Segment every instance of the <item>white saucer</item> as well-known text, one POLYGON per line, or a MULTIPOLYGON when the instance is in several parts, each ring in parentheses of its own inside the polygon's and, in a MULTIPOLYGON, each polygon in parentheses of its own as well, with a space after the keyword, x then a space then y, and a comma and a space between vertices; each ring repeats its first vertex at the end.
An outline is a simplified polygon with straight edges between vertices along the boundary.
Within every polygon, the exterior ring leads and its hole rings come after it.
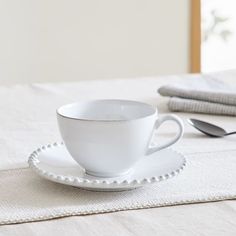
POLYGON ((38 149, 31 154, 28 161, 30 168, 41 176, 49 180, 56 182, 81 188, 89 190, 100 191, 116 191, 129 190, 168 179, 175 176, 183 169, 186 164, 185 158, 179 153, 170 149, 165 149, 151 155, 143 157, 134 167, 132 172, 123 176, 112 178, 103 178, 87 175, 82 167, 79 166, 71 157, 63 143, 54 143, 56 144, 44 146, 38 149))

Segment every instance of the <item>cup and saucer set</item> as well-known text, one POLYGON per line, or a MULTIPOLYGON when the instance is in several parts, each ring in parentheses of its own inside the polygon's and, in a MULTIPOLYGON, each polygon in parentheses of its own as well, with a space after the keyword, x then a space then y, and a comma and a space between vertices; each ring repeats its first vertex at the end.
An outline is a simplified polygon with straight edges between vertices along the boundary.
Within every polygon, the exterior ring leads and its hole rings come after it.
POLYGON ((147 104, 140 102, 124 100, 95 100, 91 101, 70 104, 60 107, 57 111, 57 116, 59 128, 63 141, 60 143, 49 144, 34 151, 30 156, 28 161, 30 168, 42 177, 52 181, 81 188, 86 190, 103 191, 118 191, 129 190, 165 180, 175 176, 182 170, 186 164, 185 158, 182 154, 167 148, 179 140, 183 134, 183 124, 180 118, 174 115, 169 115, 158 117, 158 110, 147 104), (159 145, 152 142, 154 134, 161 124, 166 121, 172 121, 176 123, 178 127, 178 132, 173 138, 166 143, 159 145))

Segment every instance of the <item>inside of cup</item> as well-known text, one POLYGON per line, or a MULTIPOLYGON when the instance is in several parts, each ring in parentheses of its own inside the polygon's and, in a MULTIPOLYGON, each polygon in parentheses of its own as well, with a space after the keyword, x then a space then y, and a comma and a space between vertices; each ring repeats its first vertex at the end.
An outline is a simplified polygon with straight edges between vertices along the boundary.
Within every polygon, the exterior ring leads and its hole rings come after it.
POLYGON ((64 117, 81 120, 93 120, 98 121, 96 120, 105 121, 120 121, 137 119, 146 117, 147 116, 153 115, 156 111, 152 106, 141 102, 122 100, 97 100, 93 101, 79 103, 75 103, 62 106, 57 111, 58 114, 64 117))

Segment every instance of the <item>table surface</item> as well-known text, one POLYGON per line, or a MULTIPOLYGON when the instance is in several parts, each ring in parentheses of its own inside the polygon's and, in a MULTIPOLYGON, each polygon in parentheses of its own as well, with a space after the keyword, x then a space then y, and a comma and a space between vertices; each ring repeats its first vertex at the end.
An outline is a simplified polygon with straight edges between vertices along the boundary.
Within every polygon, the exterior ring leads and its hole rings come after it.
MULTIPOLYGON (((161 77, 89 81, 52 84, 53 83, 6 86, 0 86, 0 108, 1 112, 0 119, 0 171, 6 169, 27 167, 27 161, 29 153, 36 148, 45 144, 60 140, 60 136, 57 127, 55 111, 60 105, 81 100, 112 98, 143 101, 158 107, 159 113, 168 113, 167 105, 168 99, 159 96, 156 92, 157 88, 164 84, 176 82, 186 76, 167 76, 161 77)), ((41 235, 46 234, 67 235, 158 235, 236 235, 236 200, 218 202, 186 205, 127 211, 103 214, 63 218, 47 221, 0 226, 0 235, 41 235)), ((212 116, 200 114, 177 113, 184 119, 186 130, 183 139, 175 145, 176 149, 185 153, 202 152, 207 152, 213 149, 218 151, 234 149, 235 137, 231 136, 223 139, 213 139, 202 135, 186 124, 186 118, 193 117, 207 120, 223 126, 228 130, 236 130, 235 117, 217 116, 212 116), (198 145, 190 145, 194 139, 198 145)), ((236 71, 220 72, 210 76, 236 85, 236 71)), ((163 127, 160 133, 164 136, 173 133, 163 127)))

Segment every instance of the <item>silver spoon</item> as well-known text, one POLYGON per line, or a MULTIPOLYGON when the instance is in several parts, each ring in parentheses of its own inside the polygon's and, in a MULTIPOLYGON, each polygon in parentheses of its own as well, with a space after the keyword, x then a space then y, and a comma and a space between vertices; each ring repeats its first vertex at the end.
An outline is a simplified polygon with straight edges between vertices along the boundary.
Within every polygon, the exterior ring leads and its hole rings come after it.
POLYGON ((203 121, 195 119, 188 119, 187 122, 201 132, 209 136, 214 137, 222 137, 227 136, 232 134, 236 134, 236 130, 235 132, 231 132, 229 133, 227 132, 222 128, 213 124, 203 121))

